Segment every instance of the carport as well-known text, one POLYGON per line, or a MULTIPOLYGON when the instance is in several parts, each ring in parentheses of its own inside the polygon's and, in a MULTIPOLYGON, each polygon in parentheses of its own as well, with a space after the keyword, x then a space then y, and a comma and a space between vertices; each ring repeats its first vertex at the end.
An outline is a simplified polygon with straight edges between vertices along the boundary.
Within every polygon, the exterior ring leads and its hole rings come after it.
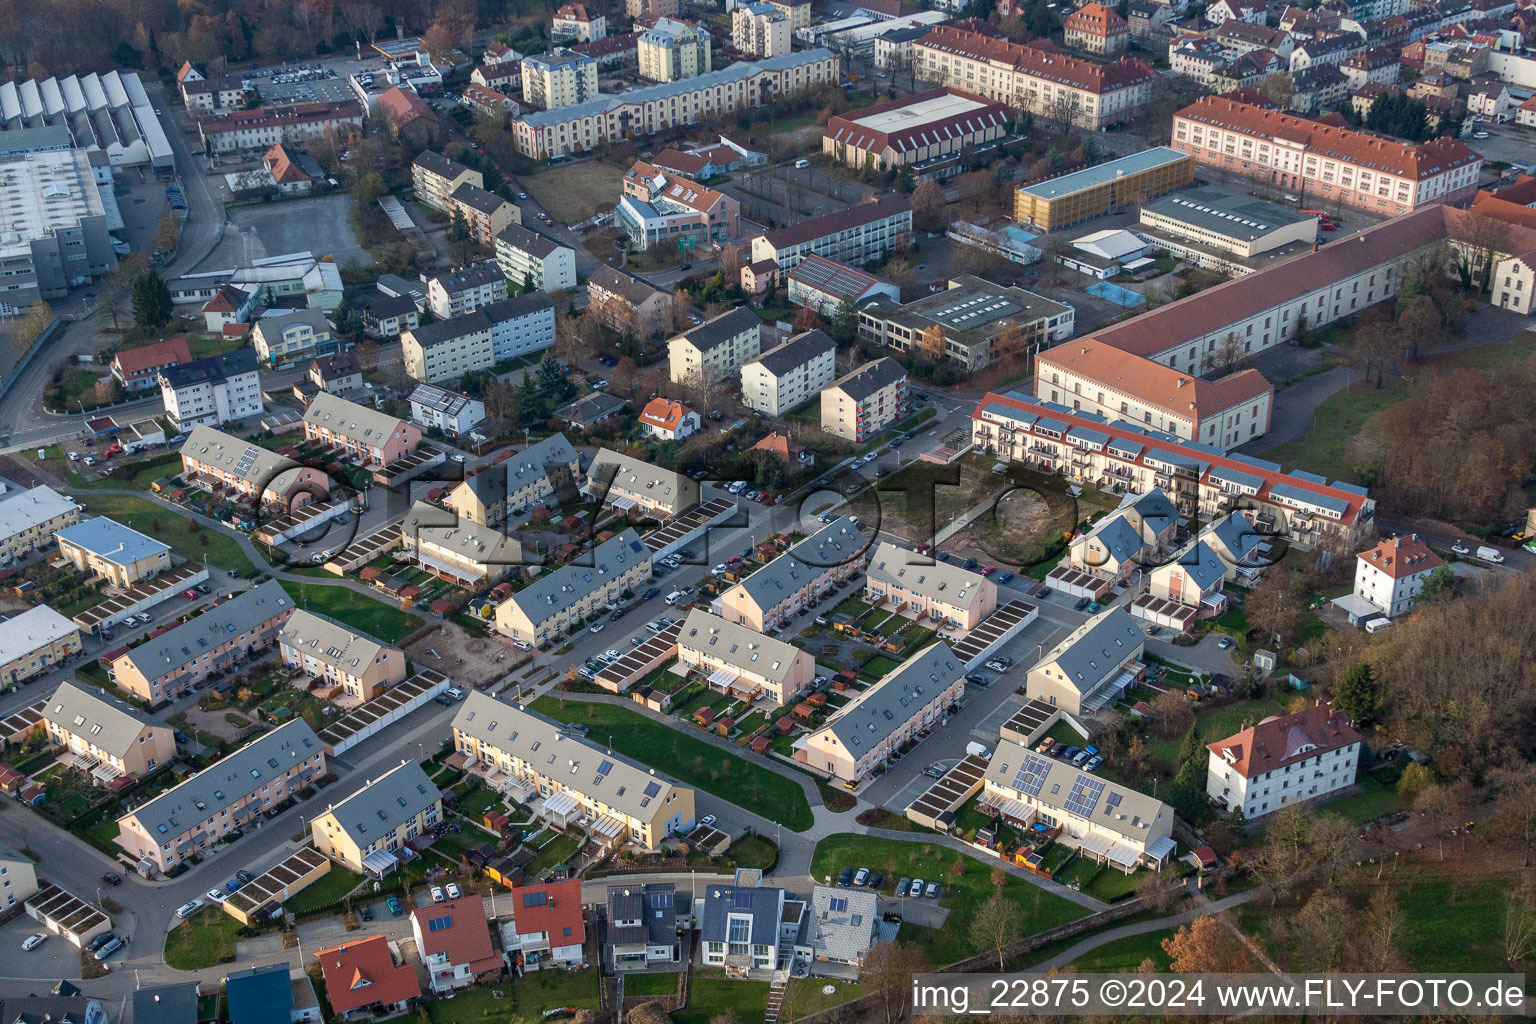
POLYGON ((77 947, 83 949, 97 936, 109 930, 111 922, 108 916, 57 885, 50 884, 27 900, 24 905, 26 914, 41 923, 48 931, 61 936, 77 947))
POLYGON ((364 859, 362 865, 365 871, 373 877, 380 878, 399 867, 399 856, 391 850, 375 850, 367 855, 364 859))

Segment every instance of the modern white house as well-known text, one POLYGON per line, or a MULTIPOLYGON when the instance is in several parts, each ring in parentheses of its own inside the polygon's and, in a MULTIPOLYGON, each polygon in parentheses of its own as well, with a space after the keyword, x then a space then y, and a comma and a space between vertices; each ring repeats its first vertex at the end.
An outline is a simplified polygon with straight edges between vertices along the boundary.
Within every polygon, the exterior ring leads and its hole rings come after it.
POLYGON ((1368 603, 1381 615, 1392 618, 1408 610, 1433 570, 1445 563, 1415 533, 1384 540, 1368 550, 1358 553, 1353 597, 1368 603))

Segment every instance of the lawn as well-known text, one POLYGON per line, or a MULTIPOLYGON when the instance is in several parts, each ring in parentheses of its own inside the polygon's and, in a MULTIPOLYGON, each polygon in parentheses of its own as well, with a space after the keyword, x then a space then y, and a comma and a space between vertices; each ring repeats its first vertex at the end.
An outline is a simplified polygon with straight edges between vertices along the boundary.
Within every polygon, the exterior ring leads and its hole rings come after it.
POLYGON ((522 188, 557 222, 574 225, 594 215, 599 204, 614 193, 623 174, 619 167, 594 159, 560 166, 537 175, 519 177, 522 188))
POLYGON ((1162 949, 1161 942, 1174 934, 1174 928, 1139 935, 1129 936, 1109 942, 1084 954, 1071 963, 1079 973, 1136 971, 1145 959, 1151 958, 1157 972, 1168 972, 1171 958, 1162 949))
POLYGON ((311 911, 328 907, 343 898, 364 880, 360 874, 334 864, 329 872, 318 880, 289 898, 284 905, 289 911, 300 917, 311 911))
POLYGON ((684 783, 721 796, 795 831, 806 831, 813 823, 811 808, 798 782, 721 750, 704 741, 665 724, 653 721, 620 705, 584 702, 567 703, 548 696, 536 699, 533 709, 563 722, 583 722, 591 728, 594 739, 606 739, 622 754, 680 779, 684 783))
POLYGON ((647 995, 670 996, 677 990, 679 972, 664 972, 662 973, 625 973, 624 978, 624 992, 626 997, 647 995))
POLYGON ((561 835, 549 841, 539 849, 535 857, 524 868, 527 875, 536 878, 545 870, 566 862, 580 849, 580 842, 576 839, 561 835))
POLYGON ((503 979, 495 982, 493 987, 469 988, 448 999, 422 1000, 426 1020, 432 1024, 462 1024, 474 1021, 505 1021, 522 1010, 531 1018, 548 1009, 563 1007, 596 1009, 599 1005, 596 970, 590 969, 578 971, 550 970, 532 972, 512 981, 503 979))
POLYGON ((177 970, 195 970, 235 961, 236 931, 242 927, 238 921, 218 908, 210 907, 191 919, 181 922, 165 936, 164 958, 167 965, 177 970))
POLYGON ((772 840, 760 835, 754 835, 735 841, 727 852, 729 857, 740 867, 760 869, 766 873, 772 871, 778 860, 779 853, 772 840))
POLYGON ((1396 790, 1383 784, 1370 774, 1362 771, 1356 776, 1360 792, 1326 802, 1318 806, 1319 812, 1340 814, 1352 823, 1360 824, 1383 817, 1399 809, 1400 797, 1396 790))
POLYGON ((489 810, 500 809, 503 805, 500 795, 491 787, 481 786, 466 795, 461 795, 458 804, 459 812, 478 822, 489 810))
POLYGON ((1429 874, 1398 890, 1398 903, 1403 919, 1395 944, 1407 957, 1410 969, 1452 972, 1503 972, 1511 969, 1503 953, 1505 910, 1508 893, 1518 882, 1513 878, 1487 878, 1463 879, 1429 874))
POLYGON ((230 352, 244 345, 244 340, 237 337, 227 338, 220 335, 207 335, 199 337, 189 337, 188 342, 189 352, 194 359, 198 359, 230 352))
POLYGON ((191 529, 189 517, 144 498, 118 494, 88 494, 82 496, 84 505, 92 511, 154 537, 171 546, 178 554, 226 570, 253 572, 255 567, 233 536, 223 530, 199 523, 196 532, 191 529))
POLYGON ((893 673, 900 667, 900 663, 894 659, 885 655, 877 655, 864 664, 863 671, 877 678, 893 673))
POLYGON ((793 978, 789 983, 784 1002, 785 1013, 781 1019, 792 1020, 801 1018, 859 998, 865 994, 864 986, 836 979, 818 978, 793 978), (836 989, 832 995, 824 994, 822 990, 829 983, 836 989))
POLYGON ((179 475, 182 471, 183 465, 180 454, 171 452, 131 464, 126 468, 131 471, 133 484, 140 489, 148 490, 154 480, 179 475))
POLYGON ((769 986, 768 982, 746 981, 696 977, 692 980, 688 1007, 671 1015, 675 1024, 708 1024, 716 1017, 731 1011, 739 1021, 759 1021, 765 1017, 769 986))
POLYGON ((283 580, 282 585, 300 606, 312 612, 326 615, 364 632, 385 643, 397 644, 423 625, 421 618, 341 586, 305 583, 283 580))
MULTIPOLYGON (((865 867, 884 872, 891 881, 903 875, 940 881, 945 888, 939 903, 951 910, 943 929, 930 932, 926 948, 936 968, 982 951, 969 928, 976 908, 992 895, 991 871, 994 865, 965 855, 935 843, 915 842, 839 833, 823 840, 816 846, 811 869, 812 878, 836 877, 844 866, 865 867)), ((1085 916, 1089 911, 1061 897, 1045 892, 1019 876, 1008 874, 1002 887, 1005 898, 1026 913, 1025 934, 1034 934, 1085 916)))

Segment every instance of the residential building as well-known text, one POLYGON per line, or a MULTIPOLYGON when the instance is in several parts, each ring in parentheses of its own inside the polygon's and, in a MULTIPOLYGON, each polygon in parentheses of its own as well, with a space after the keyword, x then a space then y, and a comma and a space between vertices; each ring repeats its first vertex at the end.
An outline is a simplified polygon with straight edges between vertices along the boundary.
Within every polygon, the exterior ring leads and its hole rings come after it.
POLYGON ((1444 563, 1416 533, 1384 539, 1371 548, 1357 554, 1354 596, 1370 604, 1381 615, 1392 618, 1408 611, 1417 596, 1421 593, 1430 573, 1444 563))
POLYGON ((1275 389, 1257 370, 1243 369, 1214 380, 1191 376, 1142 357, 1132 355, 1090 337, 1042 351, 1036 356, 1035 395, 1043 400, 1112 419, 1134 423, 1186 440, 1200 441, 1225 453, 1268 431, 1275 389))
POLYGON ((1219 97, 1206 96, 1174 115, 1172 148, 1195 156, 1199 163, 1301 192, 1314 202, 1335 202, 1397 216, 1431 203, 1455 204, 1470 198, 1476 190, 1482 157, 1460 142, 1443 136, 1415 146, 1219 97))
POLYGON ((882 541, 869 557, 863 600, 878 607, 888 607, 897 614, 934 628, 968 632, 993 613, 998 605, 997 584, 978 573, 882 541))
MULTIPOLYGON (((324 746, 303 719, 295 719, 267 732, 179 784, 143 802, 118 819, 120 831, 116 841, 146 877, 164 873, 196 856, 207 856, 212 845, 234 831, 253 827, 326 774, 324 746)), ((275 580, 263 586, 278 586, 275 580)))
POLYGON ((1229 253, 1245 261, 1286 246, 1309 246, 1317 240, 1317 216, 1300 213, 1279 204, 1271 203, 1213 186, 1201 186, 1170 194, 1142 206, 1139 226, 1153 233, 1154 245, 1189 243, 1176 251, 1198 261, 1218 253, 1229 253))
POLYGON ((496 260, 503 275, 512 287, 525 291, 530 288, 548 293, 576 287, 576 276, 574 251, 530 230, 515 224, 505 228, 495 239, 496 260))
POLYGON ((1316 113, 1339 106, 1350 93, 1348 81, 1336 65, 1329 63, 1322 63, 1291 73, 1292 86, 1290 108, 1301 113, 1316 113))
POLYGON ((453 209, 452 195, 460 186, 469 185, 483 189, 484 181, 481 173, 431 150, 425 150, 416 157, 411 166, 413 190, 416 199, 426 205, 446 214, 451 214, 453 209))
POLYGON ((338 395, 347 395, 365 390, 361 368, 349 352, 317 357, 308 368, 308 381, 320 391, 338 395))
POLYGON ((581 105, 598 98, 597 62, 590 57, 558 47, 547 53, 524 57, 522 64, 522 78, 523 94, 526 104, 536 110, 549 111, 581 105))
POLYGON ((642 78, 662 84, 707 74, 712 70, 711 38, 707 30, 701 25, 664 17, 640 35, 637 43, 639 72, 642 78))
POLYGON ((1351 55, 1363 49, 1365 44, 1364 38, 1354 33, 1341 33, 1325 36, 1319 36, 1309 39, 1294 47, 1288 59, 1289 71, 1293 73, 1324 65, 1338 67, 1351 55))
POLYGON ((355 100, 331 102, 305 102, 268 105, 200 119, 197 123, 203 151, 219 154, 255 150, 264 151, 277 144, 302 144, 331 135, 349 136, 361 131, 364 116, 362 106, 355 100))
POLYGON ((695 827, 694 790, 665 781, 652 771, 607 750, 604 745, 566 730, 562 725, 483 692, 471 692, 453 721, 454 750, 468 758, 472 766, 503 791, 525 794, 530 801, 542 797, 545 815, 560 824, 586 816, 597 822, 602 835, 649 850, 657 849, 673 836, 685 835, 695 827))
POLYGON ((637 419, 645 435, 664 441, 674 441, 683 439, 699 431, 702 421, 699 413, 677 401, 659 397, 647 402, 637 419))
POLYGON ((256 356, 263 363, 273 366, 283 362, 311 357, 337 347, 332 326, 323 309, 307 308, 262 318, 253 325, 251 337, 256 356))
MULTIPOLYGON (((519 53, 515 59, 505 62, 493 64, 488 63, 474 69, 470 75, 471 84, 497 91, 510 99, 514 93, 521 94, 522 74, 522 57, 519 53)), ((509 50, 512 54, 518 51, 509 50)))
POLYGON ((873 200, 867 200, 847 209, 755 236, 751 243, 751 261, 774 260, 782 272, 792 270, 805 257, 813 254, 848 264, 863 264, 904 248, 908 243, 912 226, 911 204, 907 196, 888 194, 873 200))
POLYGON ((207 426, 196 426, 180 450, 184 475, 188 481, 199 480, 216 491, 226 488, 243 500, 282 505, 286 509, 296 508, 312 500, 325 500, 329 491, 329 478, 323 470, 301 465, 258 445, 207 426))
POLYGON ((576 629, 584 619, 615 601, 627 590, 634 590, 651 578, 651 554, 632 528, 627 528, 610 539, 598 544, 590 554, 540 577, 499 605, 495 615, 497 632, 512 639, 542 647, 576 629))
POLYGON ((13 847, 0 842, 0 895, 0 910, 9 913, 35 895, 39 889, 34 861, 13 847))
POLYGON ((386 338, 397 337, 406 331, 414 329, 419 325, 421 310, 409 295, 392 295, 379 291, 362 294, 356 301, 356 306, 365 330, 374 338, 386 338))
MULTIPOLYGON (((1341 63, 1340 69, 1349 83, 1351 89, 1361 89, 1366 83, 1391 84, 1398 81, 1401 67, 1397 53, 1382 46, 1373 46, 1363 52, 1352 54, 1341 63)), ((1496 98, 1491 105, 1497 106, 1496 98)), ((1489 112, 1496 114, 1497 110, 1489 112)))
POLYGON ((505 521, 511 511, 538 503, 553 505, 558 491, 573 486, 579 471, 579 452, 563 434, 555 433, 514 453, 506 460, 468 478, 452 488, 447 499, 448 506, 462 518, 479 525, 498 526, 505 521))
POLYGON ((958 158, 963 149, 987 148, 1007 135, 1012 113, 1007 104, 941 88, 878 103, 860 110, 834 116, 828 121, 822 137, 822 153, 851 168, 888 170, 911 165, 919 178, 947 176, 961 171, 958 158))
MULTIPOLYGON (((1065 565, 1072 569, 1118 585, 1124 583, 1136 569, 1145 569, 1170 546, 1176 535, 1181 519, 1177 507, 1159 487, 1142 494, 1127 492, 1113 511, 1099 519, 1090 530, 1080 533, 1069 542, 1065 565)), ((1052 570, 1051 580, 1070 596, 1095 596, 1102 592, 1101 584, 1095 583, 1083 588, 1084 593, 1076 594, 1072 585, 1058 578, 1057 570, 1052 570)))
MULTIPOLYGON (((273 145, 263 156, 262 164, 280 194, 301 194, 309 192, 313 188, 314 178, 302 165, 309 162, 308 157, 291 151, 281 143, 273 145)), ((316 168, 317 164, 309 163, 310 168, 316 168)))
POLYGON ((1078 8, 1064 19, 1064 41, 1068 47, 1101 56, 1108 56, 1125 51, 1129 42, 1130 30, 1128 22, 1113 9, 1095 1, 1078 8))
MULTIPOLYGON (((511 114, 518 114, 521 110, 520 105, 508 95, 472 81, 463 87, 460 100, 464 106, 484 115, 497 118, 511 114)), ((506 202, 498 197, 491 196, 499 202, 506 202)))
POLYGON ((8 566, 36 551, 50 549, 58 531, 78 522, 81 507, 72 498, 58 493, 45 485, 40 485, 0 498, 0 564, 8 566))
MULTIPOLYGON (((1226 610, 1227 602, 1223 589, 1230 566, 1212 545, 1198 539, 1191 541, 1169 561, 1158 565, 1148 572, 1148 595, 1153 601, 1131 606, 1131 612, 1145 618, 1154 606, 1152 602, 1165 601, 1193 611, 1196 616, 1215 616, 1226 610)), ((1181 631, 1188 627, 1180 624, 1181 631)))
POLYGON ((190 117, 195 118, 207 113, 240 109, 244 107, 248 94, 239 76, 228 76, 215 79, 206 78, 202 73, 194 70, 191 74, 178 79, 178 87, 184 106, 190 117))
POLYGON ((243 348, 163 368, 158 377, 165 411, 179 432, 201 425, 218 426, 261 415, 264 409, 258 372, 258 358, 255 350, 243 348))
POLYGON ((1193 183, 1195 160, 1168 147, 1157 147, 1020 188, 1015 193, 1015 220, 1049 232, 1139 203, 1193 183))
POLYGON ((695 247, 701 242, 723 242, 741 235, 739 201, 723 192, 705 187, 688 178, 638 160, 626 173, 621 182, 623 194, 615 211, 615 223, 627 236, 633 249, 642 251, 659 244, 695 247))
POLYGON ((833 589, 841 586, 864 569, 871 540, 850 517, 840 515, 719 595, 713 610, 722 617, 761 633, 779 629, 792 616, 833 589))
POLYGON ((402 354, 407 373, 415 379, 427 382, 455 379, 468 372, 488 369, 503 362, 551 347, 555 340, 555 313, 553 301, 544 293, 527 293, 496 301, 471 313, 419 326, 402 334, 402 354))
MULTIPOLYGON (((822 973, 818 965, 828 964, 859 971, 864 965, 870 949, 877 940, 881 918, 878 908, 879 897, 876 892, 860 889, 815 885, 812 891, 803 943, 812 949, 812 973, 822 973)), ((825 973, 841 977, 843 972, 833 970, 825 973)))
POLYGON ((618 425, 617 417, 628 408, 628 403, 622 399, 595 390, 555 410, 551 419, 571 430, 589 433, 611 429, 618 425))
POLYGON ((1205 18, 1211 24, 1219 27, 1234 23, 1245 23, 1261 26, 1267 24, 1267 7, 1261 0, 1218 0, 1206 9, 1205 18))
POLYGON ((1125 120, 1150 98, 1155 71, 1137 58, 1122 57, 1105 65, 1070 57, 1042 47, 1016 44, 975 31, 941 24, 913 45, 915 71, 920 79, 968 91, 1048 118, 1063 117, 1082 127, 1096 130, 1125 120))
POLYGON ((614 971, 644 970, 650 966, 680 963, 682 954, 681 931, 689 926, 691 895, 687 892, 678 893, 672 883, 651 882, 635 885, 609 886, 606 893, 608 961, 614 971))
POLYGON ((1129 874, 1142 865, 1158 869, 1169 861, 1176 847, 1171 834, 1174 816, 1172 808, 1157 799, 1078 769, 1070 764, 1038 754, 1011 739, 1001 739, 984 774, 981 802, 1019 828, 1038 824, 1061 830, 1056 841, 1077 849, 1082 857, 1129 874))
POLYGON ((600 12, 581 3, 567 3, 557 9, 552 21, 551 38, 560 42, 589 42, 605 38, 607 34, 606 17, 600 12))
POLYGON ((726 978, 768 977, 790 958, 786 954, 796 941, 805 913, 805 904, 780 888, 709 885, 704 894, 702 908, 697 912, 701 961, 707 967, 723 968, 726 978))
POLYGON ((739 306, 670 339, 668 343, 670 380, 675 384, 699 387, 709 391, 734 376, 743 363, 756 358, 761 352, 760 338, 762 321, 748 306, 739 306))
POLYGON ((974 372, 996 362, 1038 351, 1046 345, 1071 338, 1075 324, 1074 308, 1017 287, 1004 287, 968 274, 948 280, 948 288, 902 306, 882 296, 865 303, 859 310, 859 339, 866 345, 916 353, 934 361, 948 361, 965 372, 974 372))
POLYGON ((455 268, 429 278, 426 283, 428 307, 438 319, 443 320, 468 314, 486 305, 506 299, 508 295, 507 280, 494 260, 488 260, 455 268))
POLYGON ((449 197, 450 216, 457 214, 463 221, 471 239, 483 247, 492 248, 498 235, 510 225, 521 224, 521 209, 510 200, 470 183, 458 185, 449 197))
MULTIPOLYGON (((835 379, 836 342, 822 330, 816 329, 796 335, 741 366, 741 390, 743 403, 755 411, 768 416, 783 416, 793 409, 816 398, 835 379)), ((800 265, 805 266, 818 257, 810 257, 800 265)))
POLYGON ((73 524, 55 532, 61 556, 72 564, 78 572, 88 572, 95 578, 125 589, 171 566, 170 547, 162 542, 105 517, 97 517, 73 524))
POLYGON ((372 700, 384 690, 406 679, 406 662, 404 652, 326 617, 300 609, 292 614, 277 637, 280 658, 284 665, 304 672, 313 679, 326 681, 361 703, 372 700))
POLYGON ((1258 89, 1270 76, 1282 73, 1284 66, 1270 50, 1258 49, 1235 57, 1211 75, 1209 86, 1212 90, 1229 95, 1241 89, 1258 89))
POLYGON ((900 290, 898 286, 852 267, 813 254, 805 257, 786 277, 788 297, 791 304, 811 308, 827 319, 834 317, 845 303, 857 305, 877 296, 882 296, 894 303, 900 303, 900 290))
POLYGON ((512 895, 513 917, 510 927, 503 927, 504 947, 515 968, 532 971, 553 967, 581 967, 584 962, 585 928, 581 879, 572 878, 543 885, 521 886, 512 895))
POLYGON ((768 2, 786 16, 790 20, 791 33, 797 33, 801 30, 809 27, 812 19, 812 6, 810 0, 768 0, 768 2))
POLYGON ((1113 607, 1092 616, 1049 651, 1029 672, 1026 681, 1027 695, 1075 716, 1098 710, 1112 701, 1143 672, 1144 635, 1129 613, 1120 607, 1113 607))
POLYGON ((198 986, 196 982, 189 981, 175 984, 135 988, 131 1002, 133 1015, 132 1019, 139 1024, 198 1024, 198 986))
POLYGON ((399 764, 373 779, 366 780, 360 788, 337 803, 328 803, 325 811, 313 814, 310 830, 317 850, 352 871, 380 878, 400 865, 399 851, 412 840, 430 831, 442 817, 442 793, 416 761, 402 759, 399 764))
POLYGON ((233 283, 225 283, 218 286, 213 295, 202 307, 206 329, 211 333, 222 333, 225 327, 246 324, 257 310, 258 289, 245 290, 233 283))
POLYGON ((597 61, 600 71, 616 68, 635 68, 638 63, 638 50, 639 30, 626 33, 608 36, 603 39, 571 46, 573 51, 597 61))
POLYGON ((130 393, 159 388, 158 375, 162 369, 192 362, 185 335, 176 337, 137 348, 119 351, 115 353, 109 366, 112 376, 130 393))
POLYGON ((760 2, 737 6, 732 15, 732 45, 739 53, 758 58, 776 57, 792 51, 792 27, 789 17, 771 3, 760 2))
POLYGON ((1208 744, 1207 794, 1216 805, 1229 811, 1241 811, 1247 820, 1262 819, 1289 804, 1325 798, 1355 784, 1363 739, 1346 717, 1330 708, 1319 705, 1285 716, 1270 716, 1228 737, 1208 744))
POLYGON ((828 50, 818 47, 757 61, 742 61, 725 68, 677 81, 638 88, 621 94, 596 94, 595 84, 590 98, 578 105, 526 114, 511 122, 519 152, 532 159, 545 160, 584 151, 625 138, 637 139, 667 129, 757 106, 772 98, 828 87, 838 80, 839 56, 828 50))
POLYGON ((327 393, 319 393, 312 399, 302 418, 305 439, 324 443, 337 449, 358 464, 365 466, 388 466, 415 450, 421 439, 420 427, 384 413, 327 393))
POLYGON ((224 1001, 229 1024, 319 1024, 321 1017, 320 1007, 311 981, 304 972, 285 963, 279 963, 227 973, 224 980, 224 1001))
POLYGON ((1216 39, 1204 36, 1190 35, 1179 39, 1169 52, 1170 69, 1175 74, 1182 75, 1203 86, 1209 87, 1215 75, 1227 66, 1229 58, 1226 48, 1216 39))
POLYGON ((1288 69, 1288 59, 1294 44, 1289 34, 1283 30, 1234 19, 1217 27, 1210 37, 1223 46, 1228 56, 1234 59, 1246 55, 1263 52, 1275 58, 1274 72, 1279 73, 1288 69))
POLYGON ((272 644, 294 610, 294 603, 278 581, 270 580, 206 610, 116 657, 110 665, 117 687, 155 707, 191 691, 212 671, 228 671, 272 644))
MULTIPOLYGON (((61 979, 47 995, 11 995, 6 998, 2 1008, 6 1019, 17 1024, 108 1024, 107 1012, 100 999, 86 996, 71 982, 61 979)), ((76 898, 57 887, 50 885, 39 902, 80 903, 76 898)), ((80 911, 82 918, 89 912, 80 911)), ((44 914, 45 921, 52 921, 44 914)))
POLYGON ((522 567, 529 562, 518 539, 494 528, 464 521, 437 506, 418 501, 402 520, 401 548, 406 558, 438 577, 464 587, 475 588, 495 581, 522 567))
POLYGON ((816 674, 814 659, 809 653, 786 642, 772 638, 746 625, 726 619, 700 608, 689 611, 678 637, 678 654, 681 662, 707 676, 709 689, 732 693, 750 700, 765 695, 777 707, 792 702, 809 686, 816 674))
POLYGON ((588 281, 588 309, 595 309, 601 322, 619 332, 633 331, 639 340, 648 341, 669 333, 673 324, 671 294, 604 264, 592 273, 588 281))
POLYGON ((428 383, 421 383, 412 390, 409 398, 412 408, 411 419, 422 426, 437 429, 450 438, 459 438, 467 435, 484 420, 486 414, 484 403, 477 399, 428 383))
POLYGON ((173 762, 178 752, 173 730, 103 689, 92 689, 65 680, 44 703, 40 723, 46 730, 49 741, 75 755, 77 765, 89 771, 97 782, 106 784, 119 777, 139 778, 173 762))
POLYGON ((658 467, 636 458, 600 447, 586 470, 586 482, 582 489, 606 506, 627 512, 638 509, 640 513, 665 518, 675 516, 697 505, 700 499, 700 485, 682 474, 658 467))
POLYGON ((103 165, 107 182, 98 182, 91 155, 81 149, 6 154, 0 157, 0 314, 21 317, 36 301, 66 298, 71 288, 101 278, 118 264, 109 230, 123 226, 112 190, 110 170, 103 165))
POLYGON ((473 892, 468 895, 411 909, 410 915, 411 931, 429 979, 428 986, 434 994, 440 997, 500 974, 506 969, 505 960, 493 949, 482 896, 473 892))
POLYGON ((843 782, 861 782, 886 763, 893 752, 920 733, 938 724, 942 715, 963 697, 965 666, 942 640, 906 660, 899 668, 869 687, 829 717, 820 728, 795 742, 794 758, 816 771, 843 782))
POLYGON ((858 444, 878 435, 902 417, 907 407, 908 378, 904 367, 893 358, 883 357, 859 367, 835 381, 821 395, 821 427, 826 432, 858 444))
POLYGON ((1171 5, 1156 2, 1139 0, 1129 4, 1127 13, 1128 29, 1131 39, 1147 40, 1171 21, 1174 16, 1171 5))
POLYGON ((891 72, 906 71, 913 67, 913 44, 926 35, 932 26, 928 24, 917 24, 906 27, 886 28, 874 38, 874 64, 877 69, 891 72))
POLYGON ((326 995, 333 1014, 343 1019, 407 1014, 422 992, 413 968, 395 955, 388 938, 380 933, 316 951, 314 955, 321 967, 326 987, 326 995))

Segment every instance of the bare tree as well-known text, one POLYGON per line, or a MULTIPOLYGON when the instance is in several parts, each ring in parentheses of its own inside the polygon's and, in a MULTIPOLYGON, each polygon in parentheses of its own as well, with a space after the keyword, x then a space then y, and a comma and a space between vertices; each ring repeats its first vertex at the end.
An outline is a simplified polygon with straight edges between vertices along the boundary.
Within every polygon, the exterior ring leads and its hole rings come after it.
POLYGON ((907 1018, 909 1009, 908 1003, 914 976, 931 968, 931 961, 927 952, 915 942, 898 941, 877 944, 869 952, 864 970, 863 980, 867 991, 878 996, 885 1024, 891 1024, 907 1018))
POLYGON ((1494 266, 1500 256, 1507 253, 1509 227, 1505 223, 1483 215, 1472 215, 1469 219, 1469 227, 1465 240, 1457 244, 1455 251, 1465 285, 1485 291, 1491 289, 1494 266))
POLYGON ((1294 87, 1293 80, 1290 75, 1282 73, 1268 75, 1261 85, 1259 91, 1262 95, 1280 109, 1287 109, 1290 105, 1294 87))
POLYGON ((1214 354, 1214 361, 1221 369, 1224 374, 1230 374, 1235 368, 1237 363, 1244 355, 1243 344, 1234 332, 1229 332, 1218 344, 1214 354))
POLYGON ((1040 113, 1054 125, 1061 134, 1068 134, 1077 122, 1081 102, 1075 89, 1059 88, 1043 102, 1040 113))
POLYGON ((1509 889, 1506 896, 1504 943, 1506 960, 1512 963, 1527 961, 1536 953, 1536 890, 1530 881, 1526 881, 1509 889))
MULTIPOLYGON (((1005 969, 1005 952, 1008 946, 1023 936, 1025 920, 1020 905, 1004 896, 1002 888, 994 889, 990 899, 978 908, 971 922, 971 933, 973 941, 982 948, 994 951, 997 956, 999 972, 1005 969)), ((1038 907, 1039 890, 1035 890, 1035 902, 1038 907)))

